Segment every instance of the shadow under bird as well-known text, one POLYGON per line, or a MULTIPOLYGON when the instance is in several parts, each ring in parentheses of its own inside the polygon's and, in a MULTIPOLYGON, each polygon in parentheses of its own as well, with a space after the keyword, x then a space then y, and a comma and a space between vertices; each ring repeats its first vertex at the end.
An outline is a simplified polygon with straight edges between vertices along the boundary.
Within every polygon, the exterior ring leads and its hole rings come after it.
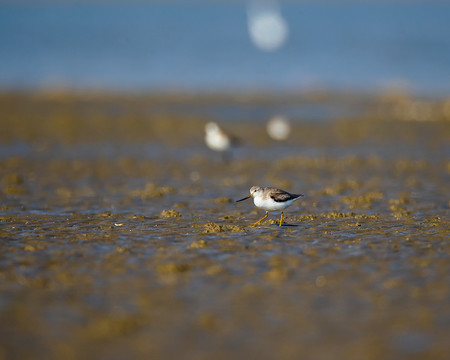
MULTIPOLYGON (((283 190, 277 188, 271 187, 267 187, 253 186, 250 190, 250 195, 242 199, 235 201, 238 202, 251 198, 253 198, 254 204, 257 207, 266 210, 265 216, 256 222, 250 225, 255 226, 260 225, 262 221, 268 217, 269 212, 283 210, 290 206, 298 199, 304 195, 302 194, 293 194, 283 190)), ((284 215, 283 211, 281 211, 281 215, 279 223, 279 227, 283 224, 284 215)))

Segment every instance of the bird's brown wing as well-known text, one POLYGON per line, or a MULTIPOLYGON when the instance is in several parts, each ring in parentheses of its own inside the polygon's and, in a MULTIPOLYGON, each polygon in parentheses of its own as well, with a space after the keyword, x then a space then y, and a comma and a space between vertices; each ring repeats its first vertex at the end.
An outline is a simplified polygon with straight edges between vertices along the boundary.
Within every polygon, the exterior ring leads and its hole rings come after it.
POLYGON ((275 201, 278 202, 284 202, 290 200, 294 200, 304 195, 302 194, 292 194, 288 192, 278 189, 274 189, 272 190, 276 190, 271 193, 270 197, 275 201))

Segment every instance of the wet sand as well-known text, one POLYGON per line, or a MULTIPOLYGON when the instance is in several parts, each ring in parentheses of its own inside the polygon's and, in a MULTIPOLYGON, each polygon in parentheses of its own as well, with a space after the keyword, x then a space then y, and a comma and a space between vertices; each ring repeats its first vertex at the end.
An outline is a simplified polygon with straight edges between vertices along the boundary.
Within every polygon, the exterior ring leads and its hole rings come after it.
POLYGON ((450 187, 450 106, 448 101, 415 100, 404 96, 373 97, 315 94, 296 96, 185 96, 40 93, 42 94, 0 94, 0 359, 213 359, 446 359, 450 351, 450 247, 449 243, 450 187), (306 195, 285 211, 286 225, 277 227, 277 214, 258 227, 249 226, 265 213, 250 202, 236 203, 252 185, 275 186, 306 195), (228 164, 203 144, 203 125, 211 120, 220 122, 243 140, 228 164), (283 143, 272 141, 265 133, 265 120, 285 107, 294 112, 291 137, 283 143), (329 108, 343 110, 338 118, 317 116, 329 108), (303 107, 317 107, 301 116, 303 107))

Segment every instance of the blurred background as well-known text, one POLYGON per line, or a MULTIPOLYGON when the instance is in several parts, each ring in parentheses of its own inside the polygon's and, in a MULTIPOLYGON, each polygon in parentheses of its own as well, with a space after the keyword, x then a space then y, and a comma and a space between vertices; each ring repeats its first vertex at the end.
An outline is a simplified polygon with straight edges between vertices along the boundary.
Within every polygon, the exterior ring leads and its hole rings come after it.
POLYGON ((450 1, 355 1, 238 1, 78 1, 0 0, 0 359, 58 359, 343 359, 347 360, 448 359, 450 331, 449 223, 450 205, 450 1), (263 215, 251 202, 235 204, 254 185, 271 186, 306 195, 286 211, 286 226, 279 227, 274 213, 259 227, 248 226, 263 215))
POLYGON ((199 92, 262 91, 266 92, 323 90, 376 92, 388 90, 399 90, 426 96, 442 96, 450 93, 450 2, 437 0, 409 1, 254 1, 71 1, 0 1, 0 88, 4 90, 17 89, 66 89, 122 91, 178 91, 199 92))

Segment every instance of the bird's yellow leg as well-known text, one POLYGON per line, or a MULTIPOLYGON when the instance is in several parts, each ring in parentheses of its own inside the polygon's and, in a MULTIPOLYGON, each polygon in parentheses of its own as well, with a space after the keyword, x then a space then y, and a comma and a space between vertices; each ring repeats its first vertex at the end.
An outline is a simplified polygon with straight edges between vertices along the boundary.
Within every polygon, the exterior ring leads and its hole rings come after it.
POLYGON ((279 225, 281 227, 283 222, 284 216, 283 212, 281 212, 281 215, 279 225))
POLYGON ((262 221, 268 217, 268 212, 266 212, 265 216, 256 222, 252 224, 251 225, 251 226, 255 226, 260 225, 262 221))

